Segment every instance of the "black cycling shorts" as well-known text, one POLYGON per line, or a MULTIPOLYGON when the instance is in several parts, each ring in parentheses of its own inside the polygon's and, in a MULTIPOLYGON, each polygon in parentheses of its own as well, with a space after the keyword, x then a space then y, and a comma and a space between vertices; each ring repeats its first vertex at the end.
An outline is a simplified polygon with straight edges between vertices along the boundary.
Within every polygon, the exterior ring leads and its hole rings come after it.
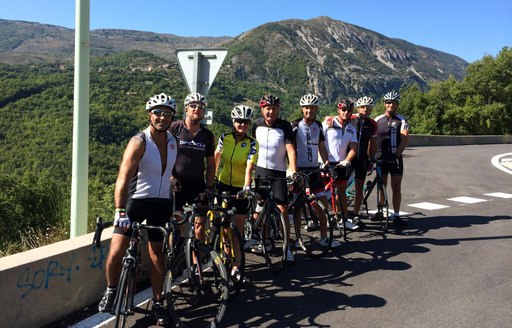
MULTIPOLYGON (((157 226, 165 227, 165 223, 168 221, 172 214, 172 203, 170 199, 154 198, 147 198, 145 199, 128 199, 126 206, 126 213, 131 222, 137 222, 142 223, 145 219, 147 224, 157 226)), ((162 242, 163 235, 160 231, 154 230, 148 230, 148 241, 153 242, 162 242)), ((130 237, 132 232, 132 228, 125 231, 119 227, 115 227, 114 233, 121 234, 130 237)))
POLYGON ((314 194, 318 193, 326 191, 325 190, 325 185, 323 181, 320 176, 320 173, 319 168, 315 167, 299 167, 296 169, 300 172, 307 174, 309 178, 309 185, 310 191, 314 194))
POLYGON ((382 175, 387 175, 388 173, 392 176, 402 176, 403 174, 403 157, 401 156, 399 157, 398 157, 397 161, 389 162, 387 161, 383 161, 381 166, 382 170, 382 175))
POLYGON ((351 170, 349 167, 348 169, 344 167, 339 166, 335 166, 339 163, 337 162, 329 162, 329 165, 333 167, 335 167, 334 170, 336 172, 337 176, 338 177, 334 180, 337 182, 344 181, 346 182, 347 181, 351 174, 351 170))
POLYGON ((368 171, 369 160, 367 156, 362 158, 355 158, 351 163, 355 173, 355 178, 358 179, 365 179, 368 171))
POLYGON ((206 184, 204 180, 199 180, 195 181, 179 181, 181 188, 179 192, 175 193, 174 198, 175 196, 175 210, 181 210, 184 205, 188 203, 190 206, 196 200, 199 194, 205 191, 206 184))
POLYGON ((256 191, 266 198, 266 190, 260 186, 263 184, 264 185, 267 183, 266 176, 272 176, 282 178, 275 181, 272 185, 272 189, 276 203, 282 205, 286 205, 288 202, 288 192, 286 179, 286 171, 281 171, 263 168, 256 165, 255 173, 255 177, 256 191))
MULTIPOLYGON (((248 209, 249 201, 246 199, 230 199, 228 202, 228 208, 230 208, 235 207, 236 209, 235 213, 238 214, 246 214, 248 213, 248 209)), ((227 185, 219 181, 218 188, 219 193, 226 191, 231 195, 236 195, 240 190, 241 192, 242 188, 238 187, 227 185)))

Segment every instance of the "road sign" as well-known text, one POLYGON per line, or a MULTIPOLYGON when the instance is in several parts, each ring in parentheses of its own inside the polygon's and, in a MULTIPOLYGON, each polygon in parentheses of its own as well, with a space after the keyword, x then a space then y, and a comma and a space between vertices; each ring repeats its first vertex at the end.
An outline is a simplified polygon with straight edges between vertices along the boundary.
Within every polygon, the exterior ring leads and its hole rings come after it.
POLYGON ((175 52, 183 75, 187 83, 190 92, 193 93, 198 92, 204 95, 207 94, 227 54, 227 49, 223 48, 213 48, 211 49, 177 49, 175 52))

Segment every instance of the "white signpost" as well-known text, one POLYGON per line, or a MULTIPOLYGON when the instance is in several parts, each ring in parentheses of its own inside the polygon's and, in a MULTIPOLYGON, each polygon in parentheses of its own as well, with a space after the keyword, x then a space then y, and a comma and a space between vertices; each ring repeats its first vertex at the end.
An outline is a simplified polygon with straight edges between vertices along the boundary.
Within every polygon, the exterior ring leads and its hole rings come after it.
MULTIPOLYGON (((223 48, 214 48, 210 49, 177 49, 175 53, 183 75, 188 87, 190 93, 194 93, 198 92, 206 96, 227 54, 227 49, 223 48)), ((203 124, 211 124, 213 119, 213 111, 207 109, 203 124)))

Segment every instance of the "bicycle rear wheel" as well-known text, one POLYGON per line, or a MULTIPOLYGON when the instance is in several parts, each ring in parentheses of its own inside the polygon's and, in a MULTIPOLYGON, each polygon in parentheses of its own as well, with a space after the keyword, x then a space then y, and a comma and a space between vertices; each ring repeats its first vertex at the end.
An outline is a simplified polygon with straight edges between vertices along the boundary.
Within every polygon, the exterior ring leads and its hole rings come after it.
POLYGON ((176 327, 218 327, 225 313, 229 295, 229 286, 227 273, 219 254, 211 248, 202 244, 197 243, 194 248, 193 252, 200 261, 191 268, 192 272, 187 274, 187 278, 180 282, 175 277, 175 282, 171 283, 166 283, 165 292, 168 299, 168 308, 171 303, 173 308, 169 311, 176 327))
POLYGON ((123 266, 118 287, 118 292, 116 296, 115 305, 115 318, 114 327, 120 327, 125 328, 127 316, 133 314, 133 303, 133 288, 135 281, 134 282, 135 275, 135 271, 132 265, 128 264, 123 266))
POLYGON ((323 204, 315 199, 311 200, 306 200, 307 204, 304 205, 300 216, 295 219, 294 228, 296 236, 295 249, 302 249, 309 256, 316 258, 324 256, 329 250, 332 243, 333 235, 333 227, 328 211, 323 204), (326 226, 327 232, 326 238, 328 238, 326 242, 321 242, 321 235, 320 226, 324 224, 326 226), (320 219, 322 213, 326 221, 323 224, 320 219))
POLYGON ((267 265, 271 271, 276 272, 280 271, 284 265, 288 243, 288 237, 287 228, 284 216, 276 206, 272 208, 268 208, 262 221, 263 231, 263 253, 267 263, 267 265))
POLYGON ((214 250, 218 252, 222 259, 228 275, 229 281, 229 300, 232 301, 239 293, 242 287, 245 275, 245 253, 243 247, 244 242, 239 231, 235 225, 232 223, 227 227, 220 230, 220 234, 216 235, 214 243, 214 250), (238 276, 232 276, 233 265, 238 262, 238 276))
POLYGON ((377 213, 380 225, 380 228, 383 234, 387 233, 389 218, 389 207, 386 189, 382 183, 378 183, 376 192, 377 196, 377 213))

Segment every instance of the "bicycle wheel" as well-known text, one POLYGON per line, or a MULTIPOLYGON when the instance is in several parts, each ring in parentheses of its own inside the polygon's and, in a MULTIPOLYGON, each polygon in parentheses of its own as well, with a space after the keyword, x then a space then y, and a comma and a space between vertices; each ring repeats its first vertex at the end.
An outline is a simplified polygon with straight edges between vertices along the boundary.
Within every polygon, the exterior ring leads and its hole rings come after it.
POLYGON ((389 207, 386 189, 380 181, 377 185, 376 193, 377 195, 377 213, 382 233, 385 234, 388 228, 389 214, 389 207))
POLYGON ((239 231, 235 225, 232 222, 229 227, 220 230, 220 234, 216 235, 214 243, 214 250, 218 252, 221 257, 229 278, 229 300, 232 301, 239 293, 242 287, 245 275, 245 253, 243 247, 243 240, 239 231), (236 277, 231 275, 234 263, 238 263, 238 274, 236 277))
POLYGON ((294 228, 296 236, 295 249, 302 249, 309 256, 316 258, 322 257, 324 255, 329 251, 333 237, 333 228, 332 221, 329 215, 328 211, 322 203, 313 198, 312 200, 307 200, 299 217, 295 218, 294 228), (326 226, 327 233, 326 237, 328 238, 326 242, 321 242, 321 233, 320 228, 322 224, 326 226), (327 222, 322 223, 319 215, 320 211, 327 222))
POLYGON ((284 265, 288 243, 288 237, 287 228, 284 217, 277 207, 268 208, 262 221, 263 231, 263 253, 266 260, 267 264, 271 271, 276 272, 280 271, 284 265))
POLYGON ((115 305, 115 318, 114 327, 125 327, 126 323, 127 316, 133 314, 132 308, 134 279, 135 275, 133 265, 129 263, 123 266, 118 287, 118 291, 116 296, 115 305))
POLYGON ((171 284, 166 284, 166 295, 170 295, 170 301, 167 305, 172 304, 171 317, 177 327, 218 327, 225 313, 229 295, 229 286, 227 273, 221 259, 220 255, 211 248, 202 244, 196 243, 193 252, 199 260, 191 269, 193 273, 187 274, 187 278, 177 284, 177 279, 171 284))

